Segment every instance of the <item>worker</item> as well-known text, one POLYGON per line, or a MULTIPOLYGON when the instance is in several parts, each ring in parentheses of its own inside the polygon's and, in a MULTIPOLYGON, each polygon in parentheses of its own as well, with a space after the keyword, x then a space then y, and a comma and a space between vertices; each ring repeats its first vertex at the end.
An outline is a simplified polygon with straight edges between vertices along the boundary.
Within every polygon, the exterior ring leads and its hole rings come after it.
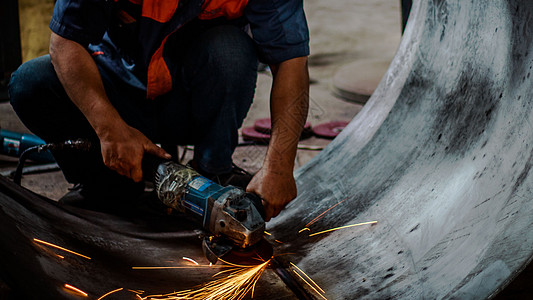
POLYGON ((87 138, 98 147, 99 151, 56 151, 54 155, 68 182, 75 184, 77 188, 64 196, 60 202, 91 206, 122 207, 143 192, 141 160, 146 153, 169 160, 177 145, 194 144, 194 156, 190 165, 203 175, 224 184, 239 185, 263 198, 267 220, 277 215, 297 194, 293 171, 298 140, 307 115, 309 82, 307 63, 309 36, 302 0, 57 0, 50 24, 51 34, 50 54, 24 63, 12 76, 9 88, 11 103, 18 116, 29 129, 47 142, 60 142, 68 139, 87 138), (273 75, 270 103, 272 126, 272 136, 262 167, 253 176, 232 164, 232 155, 238 142, 238 131, 252 103, 256 82, 258 61, 268 64, 273 75))

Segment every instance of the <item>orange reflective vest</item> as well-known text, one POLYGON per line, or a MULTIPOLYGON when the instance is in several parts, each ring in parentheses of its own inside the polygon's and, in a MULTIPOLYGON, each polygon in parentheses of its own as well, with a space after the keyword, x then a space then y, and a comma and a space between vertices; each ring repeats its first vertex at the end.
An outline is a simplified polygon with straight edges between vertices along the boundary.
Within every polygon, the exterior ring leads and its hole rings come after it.
MULTIPOLYGON (((220 17, 224 17, 228 19, 234 19, 242 16, 245 8, 249 0, 190 0, 185 4, 183 9, 178 10, 180 0, 127 0, 132 4, 142 6, 139 34, 141 35, 141 40, 146 41, 141 51, 142 57, 147 65, 147 98, 153 99, 168 92, 172 89, 172 78, 163 54, 164 47, 169 36, 187 22, 196 17, 203 20, 213 19, 220 17)), ((121 19, 127 20, 129 16, 122 11, 121 19)))

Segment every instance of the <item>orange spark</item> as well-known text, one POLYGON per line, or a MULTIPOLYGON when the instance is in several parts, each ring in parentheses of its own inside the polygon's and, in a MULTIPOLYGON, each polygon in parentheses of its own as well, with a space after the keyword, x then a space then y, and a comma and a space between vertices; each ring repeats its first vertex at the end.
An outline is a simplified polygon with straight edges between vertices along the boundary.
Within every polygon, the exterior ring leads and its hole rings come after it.
POLYGON ((59 246, 51 243, 47 242, 34 238, 33 241, 55 248, 60 250, 65 251, 69 253, 74 254, 87 259, 90 260, 91 258, 82 254, 78 253, 73 251, 59 246))
POLYGON ((315 282, 302 270, 296 265, 294 263, 290 262, 290 265, 297 269, 299 271, 317 288, 322 292, 320 293, 325 293, 324 290, 321 289, 316 282, 315 282))
MULTIPOLYGON (((181 266, 136 266, 132 267, 132 269, 137 270, 149 270, 168 269, 179 269, 204 268, 208 268, 212 267, 212 264, 208 265, 201 265, 181 266)), ((230 267, 228 266, 217 266, 220 267, 230 267)))
POLYGON ((251 296, 252 300, 254 297, 255 287, 257 282, 258 281, 254 282, 252 289, 251 296))
POLYGON ((325 214, 334 208, 348 199, 348 197, 346 198, 340 202, 339 202, 328 209, 312 220, 307 224, 306 223, 305 227, 309 227, 312 224, 316 222, 323 217, 324 213, 325 214))
MULTIPOLYGON (((231 267, 244 268, 254 267, 255 266, 249 265, 245 265, 237 264, 226 261, 219 257, 218 260, 219 260, 224 263, 231 267)), ((260 261, 265 261, 265 260, 259 257, 262 260, 260 261)))
POLYGON ((140 296, 138 295, 140 294, 136 294, 136 296, 138 299, 142 300, 144 299, 140 296))
POLYGON ((182 257, 182 259, 190 262, 198 266, 199 264, 194 260, 190 258, 186 257, 182 257))
POLYGON ((64 259, 64 256, 56 254, 57 257, 61 259, 64 259))
POLYGON ((333 228, 315 233, 309 235, 309 237, 315 236, 321 234, 342 229, 359 226, 366 225, 376 224, 378 222, 376 221, 370 221, 372 222, 367 222, 355 224, 348 225, 339 227, 333 228))
POLYGON ((220 271, 213 275, 212 277, 216 277, 222 274, 234 271, 234 267, 231 267, 231 269, 227 269, 222 271, 220 271))
MULTIPOLYGON (((269 236, 272 236, 272 234, 266 231, 264 231, 265 234, 269 236)), ((273 240, 278 243, 282 244, 284 243, 278 240, 273 240)))
POLYGON ((310 229, 306 227, 297 232, 300 233, 306 230, 309 231, 310 231, 310 229))
POLYGON ((85 292, 81 290, 80 289, 68 284, 64 284, 64 287, 77 293, 85 297, 88 297, 88 294, 85 292))
POLYGON ((123 288, 120 288, 113 290, 103 295, 96 300, 100 300, 108 296, 109 295, 117 292, 123 290, 123 288))
MULTIPOLYGON (((310 287, 322 298, 326 300, 328 299, 326 298, 312 285, 304 278, 297 272, 293 270, 294 273, 301 279, 310 287)), ((304 274, 306 273, 302 273, 306 276, 308 276, 304 274)))
POLYGON ((254 291, 256 283, 266 268, 270 261, 270 260, 256 266, 242 267, 237 267, 226 271, 226 276, 212 281, 196 289, 181 291, 165 295, 153 295, 145 297, 144 299, 161 300, 180 299, 184 299, 227 300, 242 300, 250 291, 254 291))

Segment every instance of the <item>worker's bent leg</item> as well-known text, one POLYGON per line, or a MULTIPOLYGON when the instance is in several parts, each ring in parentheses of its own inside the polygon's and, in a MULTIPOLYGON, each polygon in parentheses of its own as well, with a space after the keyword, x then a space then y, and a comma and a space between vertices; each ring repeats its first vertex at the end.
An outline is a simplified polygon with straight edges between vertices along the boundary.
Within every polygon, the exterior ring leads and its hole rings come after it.
MULTIPOLYGON (((190 119, 191 127, 197 138, 195 145, 195 161, 202 171, 212 174, 221 174, 231 171, 232 165, 232 155, 238 142, 238 131, 249 109, 253 99, 257 75, 258 60, 252 40, 243 30, 235 26, 224 25, 209 29, 193 41, 185 57, 181 82, 190 97, 190 106, 191 114, 190 119)), ((175 130, 180 127, 172 126, 172 111, 180 107, 175 107, 164 112, 164 118, 168 128, 175 130)))
MULTIPOLYGON (((13 73, 9 87, 10 101, 15 111, 23 123, 34 133, 47 142, 60 142, 70 139, 84 138, 89 139, 93 142, 97 141, 97 137, 89 124, 81 113, 69 99, 59 81, 50 61, 50 57, 46 55, 29 61, 20 66, 18 70, 13 73)), ((83 181, 84 172, 77 172, 78 169, 83 169, 83 163, 88 160, 83 158, 89 153, 58 153, 54 155, 64 171, 66 177, 69 182, 78 182, 83 181)), ((94 161, 95 158, 89 160, 94 161)))
POLYGON ((50 61, 50 57, 48 55, 25 62, 12 76, 9 89, 11 103, 15 111, 23 123, 34 133, 47 142, 60 142, 70 139, 84 138, 89 140, 97 147, 91 151, 67 150, 53 153, 56 160, 60 166, 67 180, 72 183, 81 183, 104 190, 108 189, 110 185, 123 185, 130 186, 131 181, 104 166, 99 148, 99 141, 93 129, 83 115, 67 96, 56 74, 50 61))

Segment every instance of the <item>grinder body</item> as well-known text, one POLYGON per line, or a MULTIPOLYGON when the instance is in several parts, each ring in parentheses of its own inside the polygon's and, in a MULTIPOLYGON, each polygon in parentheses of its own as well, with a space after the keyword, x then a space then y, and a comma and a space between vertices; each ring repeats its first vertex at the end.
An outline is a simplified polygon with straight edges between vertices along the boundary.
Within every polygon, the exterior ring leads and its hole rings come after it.
MULTIPOLYGON (((216 238, 222 238, 230 242, 234 246, 244 249, 257 243, 262 239, 265 227, 263 208, 260 199, 255 195, 233 186, 224 187, 202 176, 192 169, 171 161, 156 160, 150 163, 152 172, 153 180, 158 197, 165 205, 189 215, 216 238)), ((215 243, 221 245, 226 243, 215 243)))

